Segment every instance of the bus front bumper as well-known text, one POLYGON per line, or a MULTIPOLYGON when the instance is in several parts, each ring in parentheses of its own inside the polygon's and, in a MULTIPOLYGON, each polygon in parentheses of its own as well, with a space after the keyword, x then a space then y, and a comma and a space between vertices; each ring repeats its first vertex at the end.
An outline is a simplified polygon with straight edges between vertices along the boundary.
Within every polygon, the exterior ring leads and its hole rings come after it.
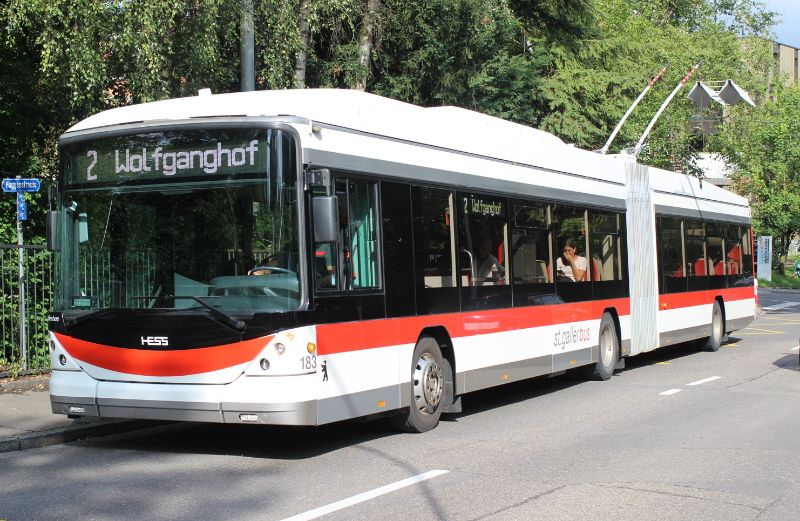
POLYGON ((283 425, 317 425, 317 400, 310 394, 317 381, 316 374, 280 377, 242 377, 226 385, 173 384, 99 381, 80 371, 67 371, 53 370, 49 384, 52 413, 72 416, 226 423, 241 423, 283 425), (281 397, 294 396, 296 401, 268 401, 270 397, 281 397))

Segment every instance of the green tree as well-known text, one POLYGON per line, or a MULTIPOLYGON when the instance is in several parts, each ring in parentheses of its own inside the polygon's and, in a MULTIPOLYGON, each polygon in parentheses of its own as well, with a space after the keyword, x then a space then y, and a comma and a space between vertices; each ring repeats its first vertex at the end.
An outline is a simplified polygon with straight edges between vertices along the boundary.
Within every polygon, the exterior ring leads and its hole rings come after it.
POLYGON ((643 162, 668 169, 680 168, 691 173, 694 156, 704 144, 688 123, 695 117, 722 118, 721 110, 700 113, 685 97, 695 80, 711 81, 731 78, 751 92, 761 92, 769 72, 764 65, 767 49, 758 45, 745 46, 738 35, 744 24, 735 20, 756 19, 763 21, 750 23, 752 30, 766 30, 770 19, 756 1, 727 2, 728 15, 717 10, 724 0, 594 0, 597 29, 577 45, 552 44, 549 50, 554 59, 555 68, 543 81, 541 119, 535 124, 583 148, 599 149, 619 119, 650 78, 665 64, 670 64, 667 72, 629 119, 612 147, 612 152, 634 145, 661 103, 695 63, 702 62, 699 71, 664 113, 654 128, 640 157, 643 162))
POLYGON ((800 232, 800 83, 788 88, 779 88, 774 102, 765 103, 752 110, 736 106, 718 139, 719 145, 728 161, 737 168, 733 177, 737 192, 751 196, 754 228, 757 234, 776 236, 780 255, 786 255, 790 239, 800 232))

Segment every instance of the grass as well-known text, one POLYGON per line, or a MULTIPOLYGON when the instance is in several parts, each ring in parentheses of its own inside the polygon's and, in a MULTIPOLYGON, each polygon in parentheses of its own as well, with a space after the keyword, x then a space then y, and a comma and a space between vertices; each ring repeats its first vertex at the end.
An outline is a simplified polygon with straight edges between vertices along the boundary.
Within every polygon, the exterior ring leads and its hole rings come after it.
POLYGON ((782 274, 775 270, 772 271, 772 281, 770 282, 759 279, 758 283, 760 288, 773 288, 796 289, 800 289, 800 278, 791 278, 792 272, 787 269, 784 274, 782 274))

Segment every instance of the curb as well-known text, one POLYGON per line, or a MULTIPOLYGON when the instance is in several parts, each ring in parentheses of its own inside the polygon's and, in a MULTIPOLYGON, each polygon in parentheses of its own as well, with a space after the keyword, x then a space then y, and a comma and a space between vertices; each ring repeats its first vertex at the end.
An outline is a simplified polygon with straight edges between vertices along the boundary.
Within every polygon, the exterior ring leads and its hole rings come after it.
POLYGON ((161 423, 144 420, 99 420, 99 421, 50 430, 32 433, 14 437, 0 438, 0 453, 38 448, 75 441, 91 437, 97 437, 128 432, 157 426, 161 423))
POLYGON ((0 393, 17 393, 31 391, 49 391, 49 373, 38 377, 13 380, 8 382, 0 383, 0 393))

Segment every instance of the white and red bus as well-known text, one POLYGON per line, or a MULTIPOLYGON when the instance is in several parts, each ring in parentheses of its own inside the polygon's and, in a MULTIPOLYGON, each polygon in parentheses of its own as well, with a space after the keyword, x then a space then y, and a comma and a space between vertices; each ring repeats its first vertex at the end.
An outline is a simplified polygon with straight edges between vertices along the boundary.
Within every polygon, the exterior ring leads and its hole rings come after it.
POLYGON ((575 148, 547 133, 454 107, 423 108, 352 90, 299 90, 207 95, 130 106, 99 113, 70 128, 60 139, 62 171, 48 220, 48 240, 57 253, 58 293, 56 310, 50 314, 52 365, 50 392, 53 412, 67 415, 293 425, 318 425, 358 417, 393 413, 403 429, 420 432, 435 427, 442 413, 459 411, 463 393, 575 368, 591 377, 607 380, 627 357, 673 343, 698 340, 716 351, 726 333, 748 325, 755 313, 750 212, 746 199, 696 179, 575 148))

